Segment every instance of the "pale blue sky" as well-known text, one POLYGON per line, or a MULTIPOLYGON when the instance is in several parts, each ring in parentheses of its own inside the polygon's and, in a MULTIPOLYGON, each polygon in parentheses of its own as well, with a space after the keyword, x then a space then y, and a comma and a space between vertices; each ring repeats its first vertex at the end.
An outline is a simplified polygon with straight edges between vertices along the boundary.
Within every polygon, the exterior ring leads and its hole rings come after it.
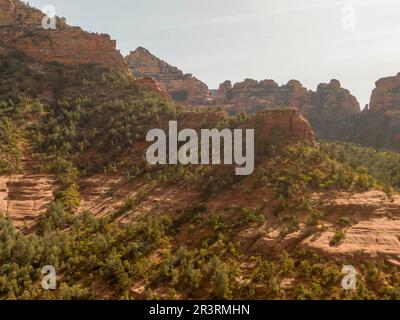
POLYGON ((54 5, 59 16, 65 16, 69 24, 78 25, 89 31, 108 33, 116 40, 118 47, 124 55, 138 46, 146 47, 156 55, 186 72, 193 74, 213 88, 227 79, 237 82, 246 78, 263 79, 273 79, 282 85, 291 79, 297 79, 310 89, 314 90, 319 82, 326 82, 335 77, 358 98, 362 106, 367 103, 375 81, 380 77, 394 75, 400 71, 400 0, 362 0, 356 1, 322 0, 115 0, 111 1, 87 0, 30 0, 30 4, 41 9, 45 5, 54 5), (356 29, 343 28, 344 6, 353 5, 356 13, 356 29))

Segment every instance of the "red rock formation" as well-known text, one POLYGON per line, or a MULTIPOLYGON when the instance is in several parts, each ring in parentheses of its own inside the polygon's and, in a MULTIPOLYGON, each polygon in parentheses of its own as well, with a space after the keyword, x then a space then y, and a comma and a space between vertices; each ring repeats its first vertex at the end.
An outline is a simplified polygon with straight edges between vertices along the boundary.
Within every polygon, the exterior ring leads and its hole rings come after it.
MULTIPOLYGON (((307 141, 313 145, 315 145, 314 133, 310 125, 307 120, 303 118, 300 112, 297 108, 285 107, 287 108, 271 109, 262 111, 257 113, 254 118, 241 124, 240 128, 254 129, 256 137, 256 145, 271 137, 271 135, 277 134, 287 142, 307 141)), ((227 115, 226 112, 220 111, 208 111, 206 112, 184 112, 181 119, 179 121, 179 129, 190 128, 198 131, 201 129, 218 127, 218 123, 227 115)))
POLYGON ((16 226, 21 229, 25 227, 29 228, 33 227, 36 223, 40 214, 46 211, 47 206, 54 198, 54 193, 58 190, 54 176, 50 175, 35 175, 22 175, 0 176, 0 213, 9 216, 16 226))
POLYGON ((286 85, 280 86, 272 80, 264 80, 259 82, 251 79, 247 79, 243 82, 232 85, 230 81, 226 81, 220 85, 217 95, 217 104, 224 106, 230 111, 234 113, 243 112, 252 112, 270 108, 274 108, 287 105, 299 108, 306 111, 313 107, 326 108, 342 113, 354 113, 360 111, 359 104, 354 96, 351 95, 349 91, 343 88, 338 80, 333 80, 328 84, 320 84, 316 92, 308 91, 298 80, 290 80, 286 85))
POLYGON ((257 113, 255 122, 262 125, 255 125, 256 129, 256 133, 258 137, 268 138, 272 134, 278 133, 281 137, 293 142, 302 141, 308 141, 313 145, 317 144, 315 142, 314 133, 310 125, 307 120, 303 118, 300 112, 297 108, 281 108, 277 109, 265 110, 257 113))
POLYGON ((318 138, 326 139, 339 140, 347 139, 349 136, 351 128, 346 127, 353 117, 360 113, 360 107, 356 98, 351 94, 349 90, 342 88, 340 82, 337 80, 331 80, 329 84, 323 83, 319 84, 316 92, 310 92, 311 103, 300 106, 300 109, 304 117, 306 117, 310 122, 318 138))
POLYGON ((332 80, 327 84, 324 83, 319 85, 316 92, 308 91, 298 80, 290 80, 286 85, 280 86, 272 80, 264 80, 259 82, 251 79, 247 79, 243 82, 232 85, 230 81, 225 81, 220 87, 217 96, 217 104, 223 106, 229 113, 250 112, 256 112, 265 109, 272 109, 284 106, 296 107, 300 110, 303 116, 309 120, 318 138, 333 139, 338 138, 338 134, 347 136, 346 132, 343 133, 343 121, 361 112, 357 99, 347 90, 343 88, 338 80, 332 80))
MULTIPOLYGON (((252 252, 261 253, 265 256, 300 246, 329 258, 351 258, 380 259, 385 258, 390 263, 400 265, 400 241, 398 237, 400 230, 400 199, 398 195, 391 197, 380 191, 370 191, 363 193, 347 193, 343 192, 333 193, 322 193, 314 194, 311 199, 321 211, 325 212, 327 217, 323 227, 319 228, 317 233, 308 227, 306 223, 300 223, 298 231, 288 234, 282 239, 281 226, 273 226, 268 233, 265 233, 265 226, 245 229, 239 233, 234 241, 240 242, 241 247, 252 252), (338 246, 331 246, 330 241, 334 238, 337 231, 337 220, 343 217, 347 217, 352 225, 344 229, 345 237, 338 246)), ((238 199, 231 197, 230 205, 237 205, 238 199)), ((244 199, 239 199, 241 206, 244 199)), ((252 194, 255 203, 257 198, 252 194)))
POLYGON ((116 49, 116 42, 110 39, 108 35, 84 32, 80 27, 71 27, 67 25, 64 18, 56 18, 56 30, 44 30, 42 26, 42 22, 44 15, 42 12, 27 5, 18 0, 0 0, 0 53, 5 53, 11 50, 21 50, 29 56, 41 62, 50 62, 55 61, 67 65, 97 64, 122 68, 128 70, 125 62, 123 58, 116 49))
POLYGON ((154 92, 167 99, 171 99, 171 98, 168 92, 163 89, 163 87, 159 82, 152 78, 139 78, 134 80, 134 84, 140 89, 147 91, 149 91, 154 92))
POLYGON ((125 58, 133 74, 138 77, 150 77, 155 79, 161 83, 175 102, 188 106, 197 106, 210 105, 214 104, 214 98, 206 85, 202 82, 190 74, 185 74, 177 68, 170 65, 154 56, 146 49, 139 47, 125 58))
POLYGON ((400 234, 400 197, 397 195, 391 197, 380 191, 369 191, 364 193, 354 194, 342 192, 334 195, 315 195, 314 201, 321 203, 321 210, 326 213, 329 221, 325 225, 325 229, 317 239, 310 237, 303 242, 304 246, 311 250, 330 256, 337 255, 351 257, 363 255, 369 258, 379 258, 383 257, 388 258, 392 262, 400 263, 400 240, 398 235, 400 234), (330 246, 330 240, 334 238, 337 226, 336 220, 344 216, 352 221, 352 226, 345 230, 346 235, 343 241, 337 246, 330 246))
POLYGON ((275 108, 281 106, 286 106, 301 107, 302 105, 310 103, 311 98, 306 88, 303 87, 300 82, 293 80, 289 81, 286 85, 280 86, 272 80, 264 80, 259 82, 251 79, 247 79, 243 82, 232 85, 230 81, 226 81, 220 85, 217 95, 216 101, 218 105, 224 106, 230 113, 247 112, 254 112, 269 108, 275 108))
POLYGON ((317 108, 327 110, 334 113, 335 117, 347 116, 348 115, 358 113, 360 112, 360 106, 356 98, 351 94, 349 90, 342 88, 341 84, 338 80, 332 79, 329 84, 324 83, 318 84, 317 91, 312 93, 311 105, 311 109, 305 105, 302 106, 302 111, 307 117, 307 111, 311 110, 312 113, 312 108, 317 108))
POLYGON ((376 88, 373 90, 369 107, 369 110, 373 112, 389 111, 390 110, 394 111, 396 110, 400 110, 400 72, 396 76, 383 78, 376 82, 376 88))

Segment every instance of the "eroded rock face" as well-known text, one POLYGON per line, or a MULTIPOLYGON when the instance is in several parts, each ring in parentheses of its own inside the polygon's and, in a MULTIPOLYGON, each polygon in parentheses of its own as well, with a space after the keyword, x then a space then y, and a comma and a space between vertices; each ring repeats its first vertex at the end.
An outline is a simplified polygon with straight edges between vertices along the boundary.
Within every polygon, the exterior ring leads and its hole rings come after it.
POLYGON ((391 110, 394 111, 400 111, 400 72, 396 76, 390 77, 382 78, 376 82, 376 88, 373 90, 369 107, 369 110, 373 112, 382 112, 391 110))
POLYGON ((384 193, 379 191, 368 191, 368 192, 356 194, 344 193, 340 193, 334 198, 316 196, 315 199, 319 199, 321 203, 321 209, 325 212, 329 220, 326 224, 325 231, 321 232, 319 236, 306 239, 303 243, 306 247, 328 255, 342 255, 350 257, 365 256, 376 258, 383 257, 391 258, 393 262, 400 263, 400 197, 397 195, 391 198, 384 193), (337 245, 332 245, 331 241, 335 234, 337 226, 336 220, 342 217, 346 217, 351 224, 342 230, 345 235, 344 239, 337 245))
POLYGON ((161 96, 167 99, 171 99, 170 95, 169 94, 163 87, 159 82, 152 78, 139 78, 134 80, 134 84, 140 89, 147 91, 150 91, 156 93, 161 96))
POLYGON ((226 81, 220 85, 216 100, 218 105, 224 106, 227 111, 233 114, 241 112, 256 112, 261 110, 278 108, 284 106, 295 107, 299 109, 304 117, 309 120, 318 138, 329 139, 340 139, 345 138, 349 135, 347 131, 343 130, 343 123, 360 112, 360 107, 356 98, 347 90, 343 88, 338 80, 332 80, 328 83, 321 83, 315 92, 307 90, 298 80, 290 80, 286 85, 280 86, 272 80, 255 81, 251 79, 247 79, 243 82, 232 85, 230 81, 226 81))
POLYGON ((256 134, 258 137, 267 138, 267 139, 271 136, 276 135, 280 138, 286 138, 287 140, 295 142, 300 141, 307 141, 313 145, 315 145, 314 133, 308 121, 304 118, 302 116, 300 112, 297 108, 281 108, 279 109, 265 110, 258 113, 255 120, 256 134))
POLYGON ((317 86, 317 91, 311 93, 311 109, 306 110, 307 105, 303 105, 303 112, 312 112, 313 109, 322 109, 321 112, 326 110, 332 112, 336 116, 340 117, 360 112, 360 108, 359 104, 357 100, 350 92, 350 91, 342 87, 340 82, 336 79, 332 79, 329 83, 322 83, 317 86))
MULTIPOLYGON (((308 141, 310 144, 315 145, 314 133, 308 121, 303 117, 297 108, 284 108, 265 110, 257 113, 253 119, 244 122, 236 128, 251 129, 255 129, 255 148, 257 149, 264 140, 271 138, 275 135, 280 139, 283 139, 282 143, 304 141, 308 141)), ((223 111, 210 111, 206 112, 185 112, 179 122, 178 129, 190 128, 200 132, 201 129, 210 129, 217 128, 219 124, 227 114, 223 111)))
MULTIPOLYGON (((242 247, 249 251, 267 256, 273 253, 279 253, 284 250, 288 251, 298 247, 302 247, 328 258, 348 258, 353 260, 362 259, 386 259, 391 263, 400 265, 400 197, 397 195, 392 198, 380 191, 372 190, 370 191, 356 194, 343 192, 335 194, 329 193, 315 194, 312 198, 318 205, 319 209, 325 213, 325 218, 317 228, 310 226, 306 223, 306 215, 297 214, 300 223, 297 231, 282 236, 280 223, 269 223, 260 227, 252 227, 244 228, 237 236, 236 241, 240 241, 242 247), (338 243, 331 243, 338 229, 345 235, 338 243), (337 221, 342 218, 346 218, 349 224, 340 226, 337 221)), ((253 199, 251 203, 245 205, 254 205, 257 200, 253 199)))
POLYGON ((30 57, 44 63, 55 61, 62 64, 69 65, 97 64, 124 69, 128 72, 126 64, 123 58, 116 49, 116 42, 110 39, 109 35, 84 32, 81 28, 68 26, 64 18, 57 18, 55 30, 44 30, 42 26, 42 22, 44 15, 42 12, 27 5, 18 0, 0 0, 0 53, 6 53, 13 50, 20 50, 30 57))
POLYGON ((172 66, 156 57, 147 50, 143 48, 139 47, 125 58, 133 74, 137 77, 150 77, 155 79, 162 84, 164 88, 169 94, 175 102, 187 106, 193 106, 214 105, 214 99, 206 84, 205 84, 190 74, 185 74, 177 68, 172 66))
POLYGON ((217 104, 225 106, 233 113, 244 112, 253 112, 265 109, 286 106, 296 107, 310 113, 317 108, 322 109, 328 108, 333 111, 339 114, 345 114, 359 112, 360 108, 357 99, 347 90, 341 87, 340 81, 334 79, 327 83, 321 83, 318 87, 316 92, 307 90, 298 80, 290 80, 286 85, 280 86, 273 80, 268 80, 258 81, 247 78, 244 82, 236 83, 233 87, 231 81, 226 81, 220 85, 217 95, 217 104))
POLYGON ((22 175, 0 176, 0 213, 9 216, 16 227, 21 229, 26 228, 31 229, 35 224, 40 214, 46 211, 47 206, 54 198, 54 194, 57 189, 56 182, 53 175, 35 175, 22 175))
POLYGON ((231 81, 226 81, 220 85, 217 95, 216 100, 217 105, 225 106, 230 113, 249 112, 256 112, 264 109, 273 108, 284 106, 300 107, 311 102, 311 98, 307 89, 302 86, 300 82, 293 80, 289 81, 286 85, 280 86, 273 80, 268 80, 258 81, 250 79, 247 79, 243 82, 237 83, 232 86, 231 81))
POLYGON ((318 85, 316 92, 310 92, 311 99, 311 103, 300 106, 300 109, 302 113, 310 122, 318 138, 336 140, 347 140, 350 136, 351 128, 347 127, 349 121, 356 115, 360 114, 360 105, 356 98, 347 89, 343 88, 338 80, 333 79, 328 83, 322 83, 318 85))

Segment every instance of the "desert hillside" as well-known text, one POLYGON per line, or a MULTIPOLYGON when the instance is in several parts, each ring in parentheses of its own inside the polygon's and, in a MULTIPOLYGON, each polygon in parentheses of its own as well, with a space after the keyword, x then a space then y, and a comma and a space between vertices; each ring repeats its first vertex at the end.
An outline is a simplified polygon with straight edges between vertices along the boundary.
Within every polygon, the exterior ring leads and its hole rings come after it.
MULTIPOLYGON (((195 78, 188 76, 160 61, 141 48, 130 56, 144 55, 154 63, 155 72, 163 71, 159 78, 147 71, 137 74, 128 57, 126 63, 108 36, 88 33, 77 27, 71 27, 60 18, 61 30, 42 30, 40 25, 43 14, 17 0, 0 0, 0 210, 0 299, 396 299, 400 299, 400 157, 398 153, 359 146, 351 143, 323 141, 323 130, 335 130, 335 122, 329 127, 316 123, 312 109, 323 109, 325 119, 338 112, 344 120, 347 114, 360 115, 358 101, 336 80, 319 86, 317 92, 310 92, 295 80, 279 87, 275 82, 247 80, 233 86, 228 82, 222 84, 215 101, 222 107, 214 106, 209 89, 195 78), (191 128, 197 131, 208 128, 255 128, 255 171, 249 176, 237 176, 233 165, 150 165, 145 158, 147 132, 154 128, 166 129, 170 120, 177 120, 180 128, 191 128), (41 268, 46 265, 55 266, 59 287, 51 292, 41 288, 41 268), (358 274, 357 289, 347 291, 342 289, 342 267, 353 264, 358 274), (228 114, 227 109, 236 107, 249 113, 228 114), (64 38, 74 39, 73 45, 65 46, 64 38), (183 95, 174 85, 187 86, 183 95), (197 101, 201 107, 189 110, 197 101), (262 109, 252 95, 262 102, 262 109), (321 131, 316 136, 313 125, 321 131)), ((369 112, 395 112, 396 89, 390 84, 393 80, 378 82, 369 112)))

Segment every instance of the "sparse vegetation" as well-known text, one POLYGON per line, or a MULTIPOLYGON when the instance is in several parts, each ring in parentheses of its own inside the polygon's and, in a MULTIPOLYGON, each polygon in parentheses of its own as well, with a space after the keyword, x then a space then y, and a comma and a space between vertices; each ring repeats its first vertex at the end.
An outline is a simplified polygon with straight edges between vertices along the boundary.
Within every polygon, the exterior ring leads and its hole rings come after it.
MULTIPOLYGON (((257 151, 255 174, 249 177, 234 176, 232 168, 221 166, 149 166, 143 160, 144 138, 148 128, 163 127, 167 120, 178 119, 183 114, 180 108, 156 95, 138 90, 127 75, 93 66, 77 68, 48 64, 40 73, 31 68, 24 56, 16 54, 0 62, 0 174, 25 173, 54 173, 59 188, 52 203, 38 220, 35 231, 27 234, 15 229, 10 219, 0 214, 0 299, 90 299, 95 298, 152 299, 180 298, 249 299, 399 299, 400 280, 397 267, 370 263, 363 266, 356 292, 340 291, 341 269, 345 261, 323 258, 295 243, 285 251, 279 247, 281 241, 299 231, 322 232, 327 216, 310 197, 311 193, 359 192, 377 188, 391 194, 400 187, 399 155, 389 152, 382 152, 345 143, 322 143, 317 148, 304 143, 280 145, 279 134, 264 141, 257 151), (148 188, 141 188, 121 199, 122 205, 106 217, 96 218, 90 212, 76 213, 81 199, 80 178, 94 173, 124 177, 128 183, 140 178, 148 188), (129 214, 140 210, 142 204, 147 205, 149 189, 155 187, 171 185, 178 188, 179 192, 195 191, 200 194, 198 203, 187 203, 183 209, 167 211, 159 202, 154 211, 138 212, 134 220, 129 220, 129 214), (41 267, 48 264, 56 266, 59 286, 54 292, 44 292, 40 287, 41 267), (261 240, 268 242, 272 232, 277 234, 276 250, 253 252, 251 246, 261 240), (49 97, 38 97, 44 88, 50 91, 49 97), (378 285, 383 278, 386 284, 378 285), (221 209, 220 202, 227 204, 221 209)), ((330 246, 339 246, 344 239, 346 230, 353 222, 348 216, 335 218, 337 230, 330 242, 330 246)), ((222 116, 218 128, 239 126, 250 117, 242 114, 235 117, 222 116)))

